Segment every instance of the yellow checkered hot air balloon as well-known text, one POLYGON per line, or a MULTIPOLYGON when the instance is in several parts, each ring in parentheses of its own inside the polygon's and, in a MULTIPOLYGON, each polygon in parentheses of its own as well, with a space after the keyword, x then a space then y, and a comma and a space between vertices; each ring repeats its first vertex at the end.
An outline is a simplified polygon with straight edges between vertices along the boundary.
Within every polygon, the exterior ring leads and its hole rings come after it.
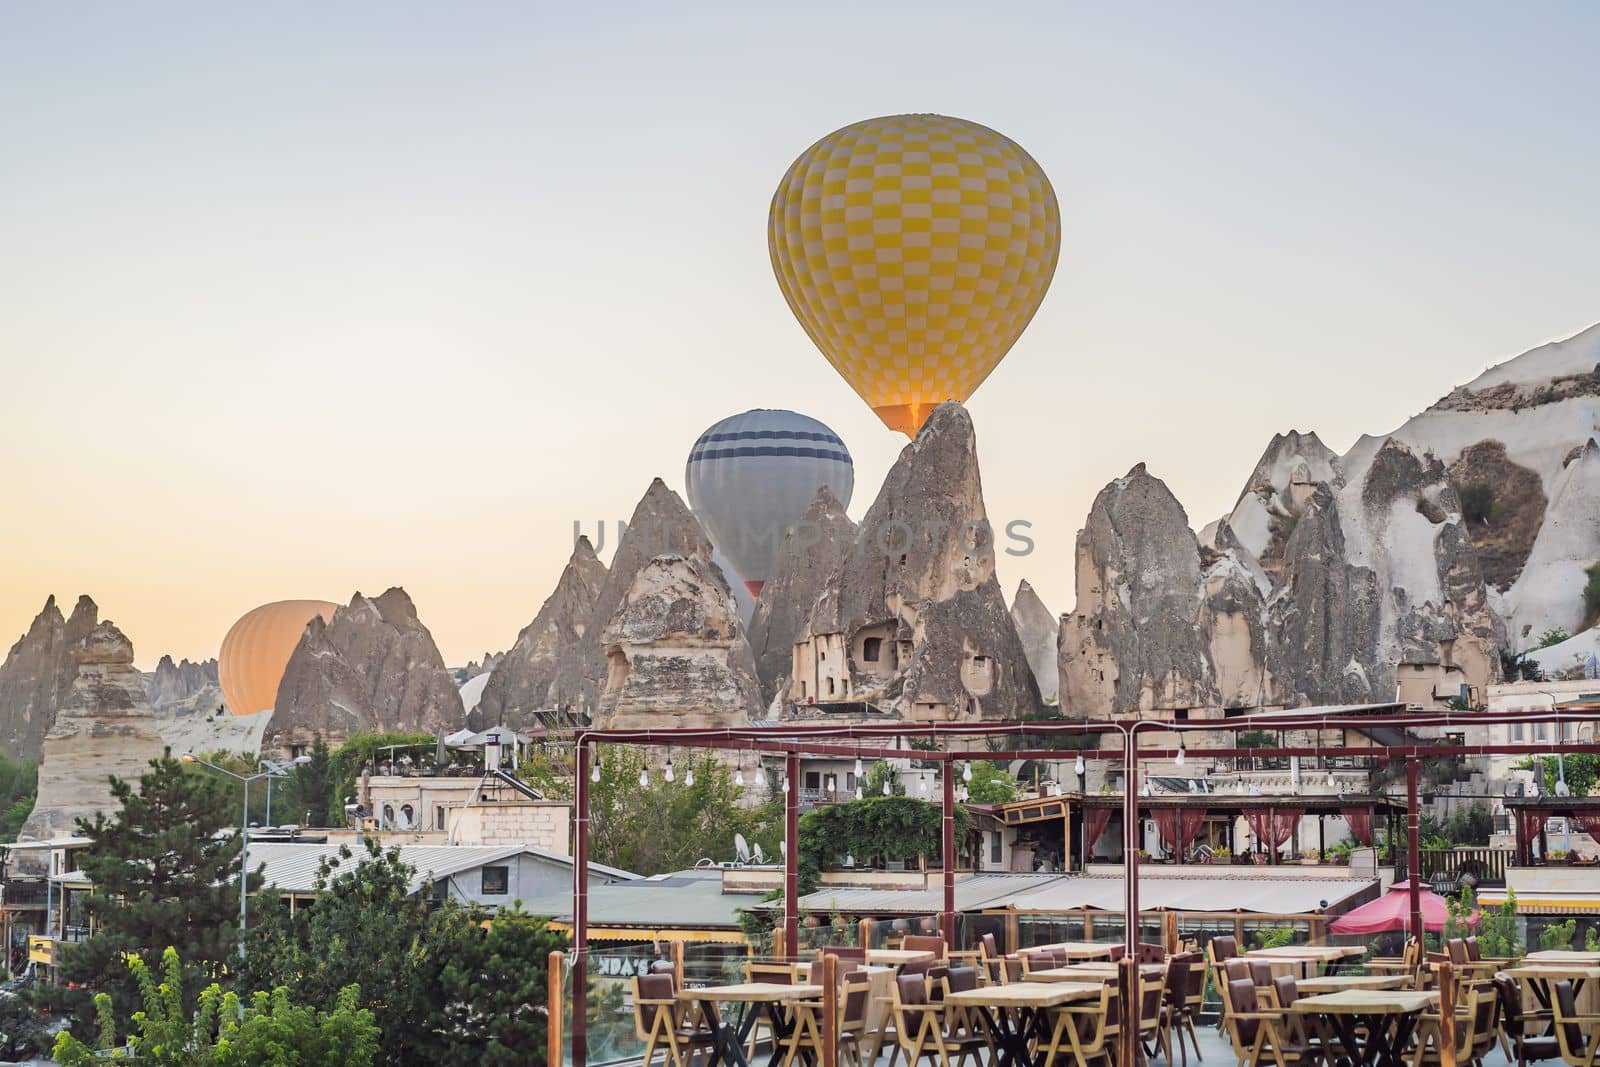
POLYGON ((769 251, 780 286, 795 315, 827 359, 889 427, 913 436, 938 402, 965 401, 1013 346, 1043 300, 1059 256, 1060 230, 1057 200, 1044 171, 1019 145, 988 127, 939 115, 902 115, 865 120, 835 131, 812 146, 791 165, 774 195, 769 216, 769 251))

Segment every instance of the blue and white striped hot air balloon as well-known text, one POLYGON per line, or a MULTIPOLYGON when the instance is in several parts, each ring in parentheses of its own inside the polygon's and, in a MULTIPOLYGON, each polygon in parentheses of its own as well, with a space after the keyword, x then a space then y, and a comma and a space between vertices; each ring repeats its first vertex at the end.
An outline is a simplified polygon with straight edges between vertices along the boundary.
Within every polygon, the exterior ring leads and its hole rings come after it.
POLYGON ((718 550, 727 558, 753 596, 757 597, 773 566, 787 529, 800 520, 820 485, 828 485, 841 504, 848 505, 853 488, 853 463, 844 442, 822 422, 789 410, 755 409, 723 419, 706 430, 694 444, 686 466, 686 486, 690 505, 718 550))

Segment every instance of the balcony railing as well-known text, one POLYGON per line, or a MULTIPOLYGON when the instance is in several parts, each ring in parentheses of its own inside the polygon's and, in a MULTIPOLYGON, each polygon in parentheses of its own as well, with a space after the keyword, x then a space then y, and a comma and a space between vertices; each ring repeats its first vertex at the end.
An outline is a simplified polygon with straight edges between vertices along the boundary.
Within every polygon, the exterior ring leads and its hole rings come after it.
MULTIPOLYGON (((1422 881, 1448 892, 1456 892, 1469 877, 1476 886, 1500 886, 1506 883, 1506 868, 1514 861, 1514 850, 1482 847, 1447 849, 1421 849, 1419 855, 1422 881)), ((1396 880, 1407 877, 1407 858, 1403 850, 1396 860, 1396 880)))

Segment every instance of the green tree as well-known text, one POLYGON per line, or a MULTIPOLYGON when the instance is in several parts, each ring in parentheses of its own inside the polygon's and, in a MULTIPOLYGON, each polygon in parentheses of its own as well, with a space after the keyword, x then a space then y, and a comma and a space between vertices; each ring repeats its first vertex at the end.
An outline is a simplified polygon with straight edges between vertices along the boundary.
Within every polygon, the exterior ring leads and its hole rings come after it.
POLYGON ((436 916, 432 935, 438 947, 441 964, 435 988, 438 1004, 428 1027, 436 1036, 437 1046, 430 1062, 448 1067, 515 1067, 529 1062, 529 1050, 542 1051, 546 1043, 549 952, 566 949, 566 936, 549 929, 544 919, 504 910, 485 923, 483 915, 461 907, 446 907, 436 916))
POLYGON ((704 857, 720 861, 734 857, 736 833, 776 856, 782 828, 782 799, 776 795, 758 808, 744 807, 744 789, 735 782, 733 772, 708 753, 684 757, 674 765, 674 781, 667 782, 661 769, 651 769, 642 787, 639 780, 647 765, 643 749, 607 745, 599 762, 599 781, 589 785, 591 860, 647 875, 688 868, 704 857), (694 782, 689 785, 688 772, 693 770, 694 782))
POLYGON ((32 760, 15 760, 0 754, 0 842, 13 842, 32 811, 37 795, 37 764, 32 760))
POLYGON ((330 807, 335 790, 335 777, 331 752, 322 735, 318 733, 313 740, 308 762, 295 766, 286 779, 277 786, 283 799, 283 816, 276 817, 278 822, 293 822, 312 827, 327 827, 344 824, 342 802, 337 809, 330 807), (335 811, 338 819, 331 818, 335 811))
POLYGON ((224 993, 215 982, 199 993, 193 1014, 184 1007, 183 967, 176 951, 170 947, 163 953, 163 980, 158 986, 142 958, 130 957, 127 964, 141 993, 143 1008, 129 1019, 127 1047, 116 1048, 117 1027, 109 995, 96 996, 96 1049, 91 1049, 67 1030, 58 1035, 52 1056, 65 1067, 90 1067, 99 1062, 135 1062, 166 1067, 260 1067, 320 1067, 331 1064, 369 1067, 377 1050, 377 1029, 371 1013, 355 1006, 360 994, 354 986, 340 990, 333 1011, 326 1013, 290 1002, 286 989, 255 993, 245 1007, 234 992, 224 993))
MULTIPOLYGON (((82 853, 81 867, 94 887, 85 904, 96 931, 85 941, 63 947, 60 978, 77 989, 58 989, 61 1005, 87 1021, 91 991, 109 992, 118 1019, 131 1015, 139 999, 135 981, 121 962, 125 954, 137 956, 148 966, 165 947, 175 947, 186 968, 189 988, 199 988, 201 978, 221 975, 237 947, 240 847, 236 813, 225 790, 213 779, 192 775, 168 751, 142 775, 137 786, 112 776, 111 791, 120 808, 112 819, 99 812, 93 821, 78 819, 78 832, 93 841, 82 853)), ((250 874, 251 887, 259 886, 260 873, 250 874)))
POLYGON ((342 819, 346 798, 354 795, 363 765, 377 758, 386 758, 392 749, 397 757, 406 756, 414 760, 432 762, 437 740, 433 735, 417 732, 353 733, 329 758, 331 788, 328 797, 328 813, 342 819))
MULTIPOLYGON (((1564 769, 1566 785, 1573 796, 1583 797, 1589 796, 1597 780, 1600 780, 1600 755, 1581 753, 1567 753, 1559 760, 1551 756, 1542 757, 1543 779, 1540 789, 1545 796, 1557 795, 1557 787, 1564 769)), ((1535 765, 1531 757, 1520 763, 1521 769, 1532 769, 1535 765)))
MULTIPOLYGON (((821 869, 834 865, 852 855, 857 865, 868 866, 887 861, 912 860, 938 860, 942 853, 942 806, 905 796, 867 796, 859 801, 827 805, 801 815, 799 822, 800 854, 798 862, 802 892, 809 892, 817 886, 821 869)), ((966 809, 957 807, 955 833, 958 842, 964 839, 971 821, 966 809)))
POLYGON ((1563 642, 1569 639, 1571 635, 1562 628, 1552 628, 1543 633, 1534 646, 1535 650, 1547 648, 1563 642))
POLYGON ((975 761, 971 764, 972 780, 965 783, 970 802, 984 804, 1004 804, 1018 799, 1022 793, 1016 778, 1007 772, 1001 764, 989 761, 975 761))
MULTIPOLYGON (((428 903, 412 889, 414 870, 400 860, 398 848, 385 851, 368 839, 365 854, 353 868, 336 874, 334 862, 325 859, 317 877, 315 902, 290 914, 288 905, 271 892, 264 893, 247 943, 248 951, 240 985, 249 988, 285 987, 291 1000, 311 1004, 333 1004, 345 987, 360 987, 359 1007, 371 1011, 381 1033, 379 1062, 390 1064, 417 1062, 407 1056, 430 1039, 425 1023, 434 1008, 431 999, 439 970, 428 903)), ((339 852, 344 861, 355 855, 346 847, 339 852)))

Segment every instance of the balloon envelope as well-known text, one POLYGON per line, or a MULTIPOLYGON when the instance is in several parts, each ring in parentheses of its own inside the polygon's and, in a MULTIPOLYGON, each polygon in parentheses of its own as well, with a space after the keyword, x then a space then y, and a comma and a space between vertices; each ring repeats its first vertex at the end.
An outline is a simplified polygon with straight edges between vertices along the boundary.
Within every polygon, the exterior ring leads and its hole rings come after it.
POLYGON ((780 287, 801 324, 831 364, 891 428, 913 436, 933 407, 946 400, 965 401, 1016 342, 1044 297, 1057 263, 1060 243, 1059 209, 1044 170, 1018 145, 990 128, 938 115, 902 115, 871 119, 842 128, 818 141, 794 162, 776 190, 769 214, 769 251, 780 287))
POLYGON ((788 528, 801 519, 820 486, 827 484, 842 504, 848 505, 853 489, 853 463, 844 442, 829 428, 815 419, 787 410, 756 409, 723 419, 706 430, 695 443, 686 466, 686 486, 690 505, 718 549, 755 597, 769 574, 788 528))
POLYGON ((319 616, 330 622, 338 604, 312 600, 291 600, 266 604, 245 614, 229 630, 223 641, 218 659, 219 680, 228 712, 237 715, 249 715, 275 706, 278 688, 289 660, 311 618, 319 616))

